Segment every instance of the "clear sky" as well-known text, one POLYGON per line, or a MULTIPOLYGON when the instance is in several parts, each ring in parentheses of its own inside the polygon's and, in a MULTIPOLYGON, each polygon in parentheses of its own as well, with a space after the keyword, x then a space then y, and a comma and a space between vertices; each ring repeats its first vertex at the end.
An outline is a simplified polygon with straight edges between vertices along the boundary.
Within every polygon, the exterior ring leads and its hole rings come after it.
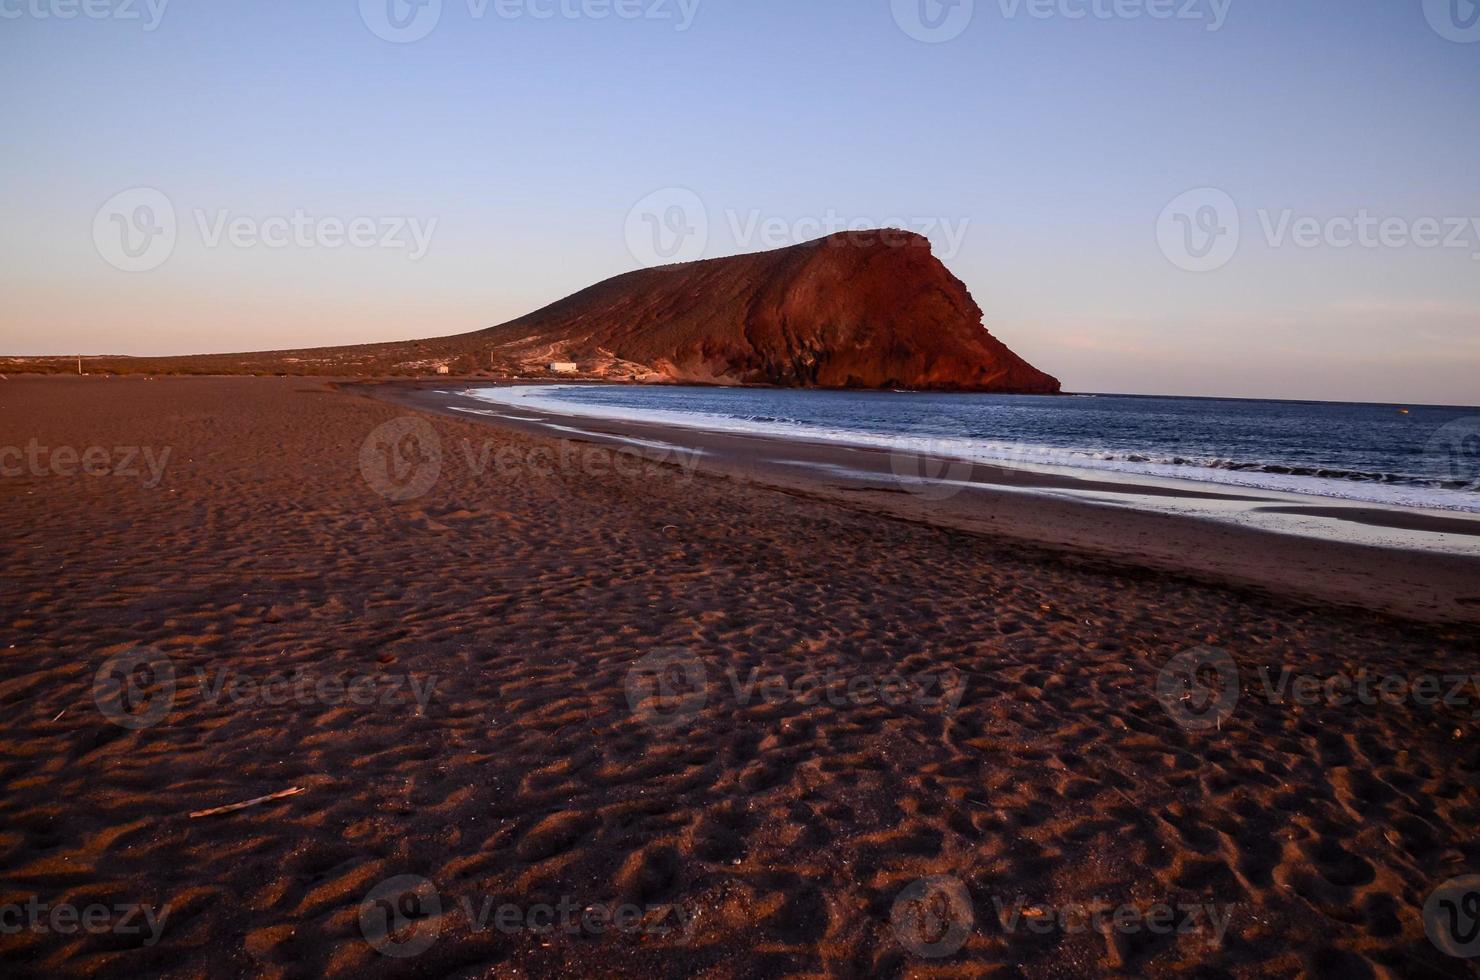
POLYGON ((0 209, 0 353, 188 353, 359 342, 458 333, 505 321, 591 283, 669 254, 718 256, 814 237, 833 223, 902 224, 927 233, 1007 344, 1075 390, 1480 404, 1480 29, 1471 0, 974 0, 580 0, 252 0, 0 0, 0 209))

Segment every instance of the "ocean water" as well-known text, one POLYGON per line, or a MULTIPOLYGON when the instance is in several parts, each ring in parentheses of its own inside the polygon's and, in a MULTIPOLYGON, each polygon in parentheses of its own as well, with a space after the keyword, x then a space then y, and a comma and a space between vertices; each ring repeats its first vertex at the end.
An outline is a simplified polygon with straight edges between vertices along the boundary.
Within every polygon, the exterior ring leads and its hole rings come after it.
POLYGON ((553 385, 481 389, 470 394, 501 404, 590 417, 628 419, 719 430, 880 447, 981 461, 1197 481, 1401 506, 1480 512, 1480 408, 1103 395, 1031 396, 673 387, 553 385))

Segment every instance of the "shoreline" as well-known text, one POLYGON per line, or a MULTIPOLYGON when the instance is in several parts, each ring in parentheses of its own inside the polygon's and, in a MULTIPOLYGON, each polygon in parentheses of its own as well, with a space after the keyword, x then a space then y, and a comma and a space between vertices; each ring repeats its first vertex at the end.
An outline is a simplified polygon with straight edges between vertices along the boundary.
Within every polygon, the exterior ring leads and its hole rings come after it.
MULTIPOLYGON (((1155 496, 1204 495, 1211 489, 1231 500, 1246 499, 1304 505, 1318 501, 1335 508, 1355 507, 1480 521, 1480 493, 1456 493, 1455 488, 1374 480, 1346 480, 1319 467, 1300 469, 1253 463, 1218 465, 1186 460, 1184 465, 1139 454, 1108 458, 1147 464, 1147 469, 1092 465, 1095 454, 1025 443, 995 443, 1008 455, 974 452, 969 439, 797 425, 758 425, 743 417, 660 409, 636 418, 602 403, 564 403, 541 395, 569 387, 593 387, 547 383, 482 385, 452 393, 485 392, 474 396, 506 412, 533 411, 591 421, 601 420, 767 438, 780 441, 883 451, 904 461, 932 459, 971 462, 989 468, 1068 477, 1061 487, 1098 485, 1115 490, 1136 486, 1155 496), (1404 486, 1416 493, 1444 493, 1446 502, 1397 499, 1358 491, 1375 486, 1404 486), (517 390, 535 397, 497 398, 485 393, 517 390), (1352 492, 1321 492, 1322 485, 1352 492), (1239 479, 1246 474, 1258 474, 1262 479, 1239 479)), ((1424 550, 1446 550, 1440 542, 1396 543, 1424 550)), ((1432 527, 1461 535, 1468 525, 1433 523, 1432 527)), ((1424 528, 1406 521, 1400 524, 1370 522, 1376 526, 1424 528)))
POLYGON ((440 381, 341 383, 341 387, 414 408, 536 435, 665 453, 696 453, 692 465, 705 472, 796 493, 806 493, 857 509, 948 529, 1016 539, 1054 550, 1320 604, 1355 606, 1427 622, 1480 622, 1480 519, 1461 512, 1408 509, 1224 485, 1083 471, 1082 476, 1061 467, 1028 468, 917 457, 923 478, 897 475, 900 459, 880 447, 806 441, 567 413, 556 415, 543 408, 501 406, 460 394, 469 388, 506 386, 440 381), (947 479, 927 478, 944 470, 947 479))

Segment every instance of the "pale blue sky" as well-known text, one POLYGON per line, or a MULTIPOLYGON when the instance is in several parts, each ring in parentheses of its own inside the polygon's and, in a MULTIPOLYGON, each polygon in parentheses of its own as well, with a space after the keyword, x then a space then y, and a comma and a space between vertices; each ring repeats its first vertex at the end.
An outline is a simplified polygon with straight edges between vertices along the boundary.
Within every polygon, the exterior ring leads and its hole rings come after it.
POLYGON ((0 353, 179 353, 344 343, 465 332, 509 319, 651 258, 629 244, 629 211, 662 188, 689 189, 707 217, 706 257, 764 248, 836 218, 863 223, 898 219, 931 233, 945 262, 972 290, 996 335, 1074 390, 1480 403, 1480 43, 1459 43, 1466 26, 1437 20, 1449 0, 1203 0, 1186 7, 1197 19, 1154 19, 1137 0, 1121 0, 1141 16, 1070 18, 1091 0, 979 0, 956 38, 921 42, 918 0, 694 0, 686 30, 678 0, 622 0, 653 17, 572 17, 600 0, 500 0, 445 1, 429 34, 408 44, 382 40, 370 28, 395 0, 230 3, 169 0, 153 30, 147 0, 87 0, 102 17, 56 18, 70 0, 0 0, 0 203, 8 225, 0 247, 0 353), (1238 251, 1210 272, 1185 271, 1157 234, 1172 199, 1195 187, 1225 191, 1241 223, 1238 251), (122 272, 94 233, 104 203, 135 187, 159 190, 176 212, 177 241, 161 265, 122 272), (376 242, 415 244, 393 219, 407 218, 427 233, 424 256, 411 247, 329 247, 321 235, 278 248, 210 240, 216 223, 245 217, 258 229, 301 211, 307 219, 373 220, 376 242), (1400 222, 1388 246, 1336 248, 1323 233, 1311 248, 1271 241, 1286 209, 1291 220, 1369 217, 1400 222), (1458 247, 1419 247, 1423 218, 1433 218, 1458 247))

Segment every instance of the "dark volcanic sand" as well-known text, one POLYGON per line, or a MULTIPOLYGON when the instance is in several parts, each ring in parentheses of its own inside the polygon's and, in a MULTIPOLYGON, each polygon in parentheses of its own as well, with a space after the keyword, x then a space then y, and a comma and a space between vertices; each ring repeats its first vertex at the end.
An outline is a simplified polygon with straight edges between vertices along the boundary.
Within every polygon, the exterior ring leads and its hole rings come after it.
POLYGON ((0 906, 168 906, 157 943, 140 934, 0 930, 0 973, 19 976, 691 976, 859 975, 1468 976, 1474 969, 1429 944, 1419 909, 1438 883, 1480 870, 1475 705, 1276 703, 1262 692, 1261 666, 1314 675, 1477 673, 1474 627, 1428 625, 1218 588, 1169 575, 1052 555, 1019 542, 880 516, 844 503, 667 466, 611 466, 614 454, 470 422, 425 414, 445 450, 439 481, 417 500, 387 501, 362 476, 359 450, 375 428, 409 410, 306 379, 80 379, 0 381, 0 446, 147 447, 172 453, 158 487, 137 476, 0 476, 5 536, 0 652, 0 906), (1003 927, 996 902, 1038 907, 1212 905, 1228 917, 1226 934, 1111 934, 1003 927), (1206 644, 1236 658, 1243 695, 1220 727, 1186 730, 1155 697, 1155 677, 1173 656, 1206 644), (960 705, 737 695, 725 672, 796 681, 811 671, 855 678, 960 674, 960 705), (146 684, 129 705, 169 708, 152 728, 114 724, 92 697, 99 666, 143 643, 169 657, 178 684, 172 703, 146 684), (436 935, 416 957, 383 956, 364 938, 361 904, 382 880, 418 874, 435 886, 444 914, 414 921, 393 940, 436 935), (953 955, 925 958, 894 902, 919 878, 958 878, 974 919, 953 955), (495 906, 632 905, 670 922, 616 932, 472 928, 484 900, 495 906), (699 666, 705 694, 663 728, 676 702, 629 703, 629 673, 640 658, 662 649, 699 666), (328 692, 290 698, 209 696, 220 677, 253 683, 296 669, 313 681, 360 676, 376 688, 369 704, 328 692), (235 812, 192 819, 190 813, 298 787, 302 794, 235 812), (478 475, 466 463, 463 443, 503 459, 478 475), (423 711, 397 683, 435 684, 423 711))

